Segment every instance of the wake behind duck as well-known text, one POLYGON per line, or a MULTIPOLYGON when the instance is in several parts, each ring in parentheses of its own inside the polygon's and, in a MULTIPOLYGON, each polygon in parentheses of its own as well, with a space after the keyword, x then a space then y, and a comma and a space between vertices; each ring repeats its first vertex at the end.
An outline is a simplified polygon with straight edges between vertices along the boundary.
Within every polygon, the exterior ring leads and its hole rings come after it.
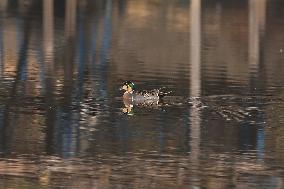
POLYGON ((184 106, 188 105, 195 108, 199 110, 205 109, 218 114, 227 120, 231 120, 231 119, 239 121, 243 119, 248 116, 248 111, 243 111, 241 107, 232 106, 229 99, 228 105, 223 103, 224 99, 222 97, 221 103, 218 97, 185 97, 168 95, 173 91, 165 91, 165 88, 160 89, 146 90, 140 91, 136 90, 135 84, 131 81, 126 81, 120 89, 124 91, 123 97, 124 108, 121 110, 128 115, 134 115, 133 109, 135 106, 140 109, 140 108, 155 109, 160 109, 166 107, 184 106))

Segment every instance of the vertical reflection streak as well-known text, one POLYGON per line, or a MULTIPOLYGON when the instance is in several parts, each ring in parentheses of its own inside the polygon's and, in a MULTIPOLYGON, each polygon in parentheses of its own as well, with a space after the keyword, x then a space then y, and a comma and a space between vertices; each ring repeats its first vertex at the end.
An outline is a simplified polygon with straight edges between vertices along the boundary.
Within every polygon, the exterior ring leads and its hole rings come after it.
POLYGON ((52 154, 54 151, 53 147, 54 137, 54 126, 56 111, 52 108, 54 104, 53 89, 53 81, 52 77, 53 73, 53 61, 54 57, 53 53, 54 43, 54 33, 53 35, 54 27, 54 23, 53 18, 54 20, 53 7, 53 0, 44 0, 43 5, 43 62, 42 69, 45 69, 46 73, 44 74, 46 78, 41 80, 44 80, 45 86, 43 87, 46 87, 44 91, 47 100, 46 101, 46 127, 47 125, 46 134, 46 147, 47 153, 48 153, 52 154))
POLYGON ((66 38, 74 36, 76 28, 76 14, 77 0, 67 0, 66 3, 65 21, 65 28, 66 38))
POLYGON ((199 97, 200 95, 201 80, 200 75, 200 58, 201 36, 200 32, 201 32, 200 18, 200 14, 201 4, 200 0, 192 0, 190 10, 190 23, 191 21, 190 30, 190 63, 191 67, 190 71, 190 93, 191 97, 199 97))
MULTIPOLYGON (((67 107, 77 103, 78 99, 76 94, 77 90, 76 82, 79 81, 74 79, 74 71, 76 68, 74 64, 75 58, 76 57, 75 44, 76 27, 77 1, 75 0, 69 0, 64 2, 66 7, 65 11, 65 40, 66 42, 64 51, 64 81, 63 88, 64 98, 63 105, 60 110, 57 123, 59 128, 60 128, 61 132, 57 139, 61 145, 59 150, 60 150, 61 155, 65 158, 73 157, 75 155, 78 148, 79 130, 78 123, 79 117, 79 113, 68 108, 67 107)), ((79 62, 80 64, 83 62, 79 62)))
POLYGON ((249 3, 249 59, 250 67, 251 71, 257 71, 258 67, 259 67, 260 55, 260 46, 261 34, 264 30, 265 26, 266 3, 266 0, 250 0, 249 3))
MULTIPOLYGON (((190 64, 191 68, 190 69, 190 97, 199 97, 201 90, 201 79, 200 64, 201 32, 201 18, 200 20, 201 12, 201 0, 191 0, 190 11, 190 64)), ((194 164, 198 165, 198 161, 200 140, 200 119, 199 110, 193 105, 190 113, 191 125, 191 159, 194 164)))
MULTIPOLYGON (((261 45, 262 41, 262 36, 265 32, 266 12, 266 0, 250 0, 249 3, 249 54, 249 58, 250 72, 253 79, 256 73, 258 77, 263 77, 263 74, 261 74, 262 70, 260 66, 261 60, 261 53, 262 49, 261 45)), ((263 159, 264 150, 265 144, 265 130, 259 127, 257 130, 257 151, 258 159, 263 159)), ((254 84, 252 80, 252 85, 254 89, 254 84)), ((259 115, 260 119, 263 115, 259 115)), ((254 105, 257 107, 257 103, 254 105)))
POLYGON ((0 20, 0 78, 2 78, 4 73, 4 69, 3 54, 3 22, 4 21, 0 20))
POLYGON ((112 18, 111 20, 112 12, 112 0, 107 0, 106 5, 106 11, 104 19, 103 39, 102 43, 101 58, 101 75, 101 96, 106 97, 108 96, 107 91, 107 76, 108 62, 109 50, 111 41, 111 37, 112 33, 111 29, 112 18))
MULTIPOLYGON (((4 77, 4 70, 3 53, 3 22, 4 21, 0 20, 0 79, 3 79, 4 77)), ((6 106, 2 105, 0 107, 0 132, 3 133, 4 127, 3 123, 4 117, 4 111, 5 107, 6 106)), ((5 138, 2 133, 0 136, 0 152, 1 152, 5 151, 3 149, 4 145, 3 147, 4 142, 2 142, 5 138)))
MULTIPOLYGON (((14 140, 15 124, 10 124, 19 117, 19 113, 11 111, 11 107, 17 102, 18 93, 19 91, 24 92, 22 86, 24 86, 25 82, 21 82, 21 80, 25 79, 26 74, 27 60, 29 47, 31 40, 31 34, 32 24, 31 20, 27 19, 23 19, 24 24, 16 23, 17 29, 16 34, 17 47, 17 51, 18 58, 15 73, 16 74, 13 82, 12 83, 11 88, 9 92, 9 98, 8 98, 3 111, 3 126, 2 131, 1 142, 4 149, 0 151, 4 151, 7 153, 13 151, 12 144, 14 140), (10 116, 10 115, 12 115, 12 120, 10 116)), ((34 10, 32 9, 36 8, 32 5, 28 11, 34 10)), ((24 95, 23 93, 20 95, 24 95)))
MULTIPOLYGON (((86 38, 85 26, 84 22, 85 18, 81 13, 79 17, 78 36, 78 40, 77 44, 78 44, 76 51, 77 51, 76 53, 78 57, 78 65, 77 69, 78 77, 76 85, 77 85, 76 89, 75 90, 77 103, 79 103, 82 97, 82 96, 84 89, 84 74, 86 58, 86 51, 85 36, 86 38)), ((75 19, 75 16, 71 16, 74 17, 75 19)), ((73 12, 75 13, 74 10, 73 12)), ((71 6, 70 8, 72 8, 71 6)), ((73 33, 72 35, 74 35, 73 33)))
POLYGON ((54 40, 54 36, 53 32, 54 28, 54 23, 53 18, 54 20, 53 5, 53 0, 44 0, 43 14, 43 34, 44 52, 44 61, 45 65, 49 68, 48 71, 51 72, 53 61, 53 54, 54 40))

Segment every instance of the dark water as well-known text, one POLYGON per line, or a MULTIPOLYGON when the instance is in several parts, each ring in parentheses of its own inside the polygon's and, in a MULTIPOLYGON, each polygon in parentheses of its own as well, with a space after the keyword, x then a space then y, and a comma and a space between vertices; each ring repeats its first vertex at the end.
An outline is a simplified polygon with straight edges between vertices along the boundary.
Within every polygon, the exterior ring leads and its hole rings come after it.
POLYGON ((12 0, 0 0, 0 188, 219 188, 284 188, 284 182, 284 3, 280 0, 171 0, 103 0, 94 1, 12 0), (122 83, 127 80, 133 80, 139 89, 152 89, 164 87, 172 93, 167 102, 158 106, 133 107, 128 114, 123 113, 124 104, 121 98, 122 92, 118 90, 122 83))

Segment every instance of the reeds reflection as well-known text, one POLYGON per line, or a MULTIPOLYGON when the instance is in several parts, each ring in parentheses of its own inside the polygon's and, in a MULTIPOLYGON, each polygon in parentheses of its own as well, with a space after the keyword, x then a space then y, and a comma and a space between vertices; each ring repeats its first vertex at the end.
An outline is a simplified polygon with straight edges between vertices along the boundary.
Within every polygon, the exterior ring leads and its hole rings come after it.
POLYGON ((283 3, 279 0, 222 1, 180 0, 167 1, 147 0, 101 0, 97 1, 85 0, 81 1, 75 0, 58 1, 54 0, 0 1, 0 164, 1 184, 12 187, 24 185, 38 188, 42 187, 95 188, 107 187, 154 188, 192 187, 201 188, 240 188, 283 187, 283 122, 283 52, 283 3), (173 101, 148 108, 141 108, 127 104, 124 112, 133 116, 124 115, 121 109, 124 105, 118 88, 125 80, 132 80, 142 89, 154 89, 164 87, 173 92, 173 101))

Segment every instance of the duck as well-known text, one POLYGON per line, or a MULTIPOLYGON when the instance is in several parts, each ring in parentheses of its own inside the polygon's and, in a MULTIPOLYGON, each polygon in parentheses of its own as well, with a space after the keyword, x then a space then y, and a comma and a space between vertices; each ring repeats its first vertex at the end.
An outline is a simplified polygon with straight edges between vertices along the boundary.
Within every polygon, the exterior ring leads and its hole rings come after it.
POLYGON ((136 89, 136 85, 131 81, 126 81, 120 89, 124 91, 123 98, 124 104, 128 106, 132 105, 142 105, 146 106, 153 105, 157 105, 165 95, 167 95, 172 91, 168 92, 162 92, 161 89, 158 89, 138 91, 136 89))

